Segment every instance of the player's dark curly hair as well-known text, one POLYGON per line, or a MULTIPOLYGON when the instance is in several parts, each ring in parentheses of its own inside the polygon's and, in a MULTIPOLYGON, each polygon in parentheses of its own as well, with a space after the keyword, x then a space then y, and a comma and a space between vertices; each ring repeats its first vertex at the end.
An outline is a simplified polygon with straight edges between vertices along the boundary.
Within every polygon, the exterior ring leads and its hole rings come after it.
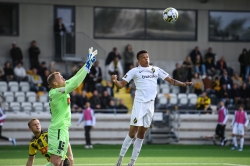
POLYGON ((142 50, 138 52, 137 54, 137 58, 139 61, 139 56, 142 54, 147 53, 149 52, 145 50, 142 50))

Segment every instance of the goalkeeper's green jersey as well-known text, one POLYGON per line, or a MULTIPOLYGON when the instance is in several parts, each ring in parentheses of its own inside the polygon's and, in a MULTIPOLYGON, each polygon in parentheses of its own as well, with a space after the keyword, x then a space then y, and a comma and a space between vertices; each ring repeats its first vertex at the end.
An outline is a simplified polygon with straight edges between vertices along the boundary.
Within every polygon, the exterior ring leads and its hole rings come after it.
POLYGON ((86 76, 87 72, 84 70, 85 66, 85 64, 76 74, 75 76, 68 80, 66 80, 66 84, 65 87, 63 87, 52 89, 49 92, 51 119, 49 130, 68 129, 69 126, 71 126, 71 113, 70 100, 70 96, 69 94, 81 84, 86 76))

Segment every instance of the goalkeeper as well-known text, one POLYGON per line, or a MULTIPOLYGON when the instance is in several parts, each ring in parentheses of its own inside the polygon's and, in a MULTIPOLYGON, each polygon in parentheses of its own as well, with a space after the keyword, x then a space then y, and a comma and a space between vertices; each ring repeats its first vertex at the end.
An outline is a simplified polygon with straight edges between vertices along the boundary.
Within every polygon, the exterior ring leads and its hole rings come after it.
POLYGON ((69 134, 68 130, 71 125, 71 117, 70 100, 70 96, 69 94, 81 84, 86 76, 89 72, 92 65, 96 60, 95 55, 98 53, 96 49, 93 53, 93 48, 90 48, 87 60, 85 65, 77 72, 75 76, 74 76, 68 80, 64 79, 59 72, 55 72, 48 76, 47 81, 51 88, 49 92, 51 119, 50 125, 48 129, 48 152, 50 155, 50 162, 45 165, 48 166, 59 166, 61 165, 65 155, 69 152, 68 157, 71 165, 73 165, 73 155, 69 145, 69 134))

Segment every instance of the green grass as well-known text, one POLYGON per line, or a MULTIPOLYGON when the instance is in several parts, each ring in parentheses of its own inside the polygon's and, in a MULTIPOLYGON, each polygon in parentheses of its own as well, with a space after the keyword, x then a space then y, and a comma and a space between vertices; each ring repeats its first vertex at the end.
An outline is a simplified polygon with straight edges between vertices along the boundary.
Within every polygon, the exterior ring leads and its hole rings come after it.
MULTIPOLYGON (((223 147, 200 145, 143 145, 142 150, 138 159, 135 165, 142 166, 146 165, 153 166, 197 166, 241 166, 250 166, 250 146, 245 146, 243 152, 234 151, 230 150, 230 147, 223 147)), ((72 147, 74 155, 74 161, 76 166, 114 166, 118 156, 120 149, 121 145, 94 145, 94 149, 84 149, 83 146, 76 145, 72 147)), ((28 146, 0 146, 0 165, 3 166, 11 165, 16 166, 20 166, 25 165, 28 157, 28 146)), ((47 163, 45 158, 38 153, 36 156, 34 165, 38 165, 42 166, 47 163)), ((126 155, 123 161, 124 166, 129 162, 132 151, 132 145, 126 155)))

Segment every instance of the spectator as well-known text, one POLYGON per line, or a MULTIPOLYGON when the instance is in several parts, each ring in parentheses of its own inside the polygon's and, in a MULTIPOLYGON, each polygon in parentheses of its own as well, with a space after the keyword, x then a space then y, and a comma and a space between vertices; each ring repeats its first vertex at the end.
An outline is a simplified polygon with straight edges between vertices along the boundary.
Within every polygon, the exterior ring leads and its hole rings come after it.
POLYGON ((246 84, 248 89, 250 89, 250 74, 245 82, 246 84))
POLYGON ((95 84, 103 82, 102 81, 102 70, 100 66, 99 65, 99 61, 96 61, 92 67, 90 71, 91 74, 93 74, 93 79, 95 84))
POLYGON ((16 80, 15 79, 14 75, 14 71, 12 67, 11 68, 11 64, 8 60, 6 63, 5 61, 4 70, 5 78, 7 82, 12 81, 16 80))
POLYGON ((63 40, 63 35, 65 34, 66 30, 65 26, 62 21, 62 18, 58 18, 56 21, 55 25, 54 26, 55 43, 55 58, 57 59, 61 59, 61 53, 62 55, 61 48, 62 50, 61 44, 62 38, 63 40))
POLYGON ((244 56, 244 60, 245 64, 244 62, 245 70, 245 79, 244 77, 245 81, 250 73, 250 52, 249 52, 244 56))
POLYGON ((214 53, 213 52, 212 48, 210 47, 209 46, 208 51, 205 56, 205 62, 209 61, 207 62, 211 63, 210 62, 213 64, 215 64, 216 54, 214 53))
POLYGON ((194 49, 194 51, 193 49, 189 55, 193 64, 195 64, 196 55, 200 55, 202 61, 202 55, 200 51, 199 52, 199 48, 197 45, 194 49))
POLYGON ((81 108, 78 102, 79 102, 79 97, 76 91, 75 90, 71 92, 70 95, 70 102, 72 113, 80 111, 81 108))
POLYGON ((198 53, 196 56, 196 59, 194 61, 195 71, 201 75, 205 76, 206 72, 206 69, 201 57, 198 53))
POLYGON ((115 101, 113 99, 111 100, 110 101, 107 113, 115 113, 116 115, 117 111, 116 110, 117 108, 115 104, 115 101))
POLYGON ((199 74, 197 73, 195 73, 194 76, 191 81, 193 84, 192 83, 193 89, 193 93, 197 94, 198 97, 204 90, 204 86, 203 81, 199 78, 199 74))
POLYGON ((179 71, 180 67, 179 63, 176 63, 175 65, 175 69, 173 70, 172 75, 173 79, 179 80, 179 71))
POLYGON ((18 82, 23 81, 28 81, 28 78, 26 74, 26 71, 22 65, 22 63, 20 62, 18 62, 16 67, 14 68, 14 72, 16 79, 18 82))
POLYGON ((79 97, 79 101, 78 102, 80 107, 83 108, 84 108, 84 107, 86 103, 87 101, 88 103, 88 100, 87 93, 84 89, 79 97))
POLYGON ((238 89, 238 84, 234 83, 230 93, 231 95, 231 97, 233 100, 234 105, 237 105, 241 103, 241 93, 239 87, 238 89))
POLYGON ((217 71, 218 70, 220 75, 222 75, 224 70, 227 70, 227 65, 225 59, 225 58, 223 55, 219 61, 217 61, 216 66, 217 71))
POLYGON ((111 99, 111 97, 109 96, 107 91, 103 91, 101 98, 100 97, 101 103, 101 108, 103 109, 107 109, 109 105, 109 103, 111 99))
POLYGON ((239 64, 240 62, 240 75, 243 79, 245 76, 245 56, 247 56, 247 49, 245 48, 241 51, 243 52, 239 55, 238 60, 239 64))
MULTIPOLYGON (((177 77, 179 81, 185 82, 188 81, 188 70, 187 70, 185 65, 183 65, 177 70, 177 74, 178 76, 177 77)), ((187 87, 180 87, 180 93, 186 93, 186 91, 187 87)), ((160 80, 162 79, 157 79, 160 80)))
POLYGON ((42 85, 43 82, 41 76, 40 77, 37 73, 37 69, 35 68, 33 68, 32 71, 32 75, 30 77, 31 91, 33 91, 37 93, 39 91, 41 91, 46 92, 46 88, 43 86, 42 85))
POLYGON ((119 103, 118 104, 117 109, 122 109, 122 111, 117 112, 119 113, 127 113, 128 112, 128 108, 124 105, 124 100, 123 99, 119 99, 119 103))
POLYGON ((96 120, 94 113, 94 110, 90 107, 90 103, 88 102, 86 102, 85 107, 86 108, 82 111, 82 115, 79 119, 77 125, 79 125, 83 120, 84 122, 85 138, 86 142, 85 147, 87 149, 91 148, 92 149, 93 147, 91 143, 91 139, 90 134, 91 129, 95 126, 96 120))
POLYGON ((217 75, 213 81, 213 89, 215 92, 217 96, 219 96, 219 92, 221 88, 220 83, 219 77, 217 75))
POLYGON ((48 76, 51 74, 47 68, 44 72, 44 76, 41 77, 43 81, 42 86, 44 86, 46 88, 47 92, 48 92, 50 88, 48 83, 47 80, 48 76))
POLYGON ((90 70, 90 72, 86 77, 84 81, 85 85, 84 83, 84 90, 85 88, 87 92, 91 91, 92 93, 95 89, 96 90, 97 85, 101 83, 102 79, 102 71, 100 67, 99 68, 99 63, 100 62, 96 61, 90 70))
POLYGON ((234 74, 232 78, 232 82, 233 84, 237 84, 237 87, 241 87, 243 82, 242 78, 240 77, 239 76, 237 72, 234 72, 234 74))
POLYGON ((40 49, 38 48, 36 44, 37 44, 35 40, 34 39, 31 43, 31 45, 29 49, 29 53, 30 69, 36 68, 39 69, 39 64, 40 66, 39 59, 40 49))
POLYGON ((207 95, 206 91, 205 93, 204 91, 201 96, 198 97, 197 102, 197 110, 201 110, 203 111, 200 113, 205 114, 211 113, 212 109, 210 108, 211 100, 207 95))
POLYGON ((250 89, 248 89, 246 83, 243 83, 241 89, 240 90, 241 100, 242 98, 241 103, 244 104, 246 109, 250 109, 250 89))
POLYGON ((213 86, 213 82, 211 78, 209 77, 211 76, 205 75, 207 76, 203 79, 202 79, 204 87, 204 89, 207 93, 208 95, 213 94, 214 94, 213 86))
POLYGON ((101 109, 101 99, 100 98, 97 90, 94 90, 93 93, 93 95, 90 99, 91 108, 96 109, 101 109))
POLYGON ((107 80, 106 82, 106 86, 103 87, 103 90, 106 90, 108 92, 109 96, 114 97, 113 89, 110 81, 107 80))
POLYGON ((205 63, 206 71, 209 76, 213 76, 219 74, 216 69, 216 67, 214 63, 213 62, 213 61, 211 57, 207 57, 205 63))
POLYGON ((45 70, 47 70, 46 63, 44 60, 42 63, 41 61, 41 64, 39 68, 40 69, 36 69, 38 70, 38 75, 40 75, 42 77, 46 76, 45 75, 45 70))
MULTIPOLYGON (((116 56, 114 60, 112 60, 114 61, 110 63, 108 69, 110 76, 113 75, 117 75, 117 78, 120 79, 121 79, 122 76, 123 78, 123 69, 120 61, 118 56, 116 56)), ((119 92, 119 88, 118 87, 116 92, 119 92)), ((114 82, 112 87, 114 88, 114 82)))
POLYGON ((193 64, 191 60, 190 56, 187 56, 185 61, 183 63, 183 67, 187 69, 188 73, 188 81, 191 81, 193 73, 193 64))
POLYGON ((233 100, 231 96, 230 89, 228 89, 226 84, 222 84, 222 86, 220 90, 218 98, 226 104, 224 105, 232 105, 233 104, 233 100))
POLYGON ((5 81, 6 79, 5 78, 5 74, 3 69, 1 65, 0 67, 0 81, 5 81))
POLYGON ((132 48, 130 44, 128 44, 127 46, 126 44, 125 50, 123 54, 124 62, 124 68, 126 74, 130 69, 130 65, 134 65, 134 51, 133 53, 132 48))
POLYGON ((16 42, 13 42, 12 45, 12 50, 11 48, 10 53, 12 60, 12 64, 14 68, 16 66, 18 62, 23 62, 23 57, 21 49, 18 47, 17 46, 16 42))
POLYGON ((231 89, 233 83, 232 80, 228 75, 227 70, 224 70, 223 72, 223 76, 221 76, 220 81, 220 85, 226 84, 227 88, 230 89, 231 89))
POLYGON ((113 48, 113 49, 108 55, 105 61, 105 66, 109 66, 109 65, 113 60, 114 62, 114 60, 117 56, 120 60, 121 58, 121 57, 119 53, 118 52, 116 47, 113 48))

